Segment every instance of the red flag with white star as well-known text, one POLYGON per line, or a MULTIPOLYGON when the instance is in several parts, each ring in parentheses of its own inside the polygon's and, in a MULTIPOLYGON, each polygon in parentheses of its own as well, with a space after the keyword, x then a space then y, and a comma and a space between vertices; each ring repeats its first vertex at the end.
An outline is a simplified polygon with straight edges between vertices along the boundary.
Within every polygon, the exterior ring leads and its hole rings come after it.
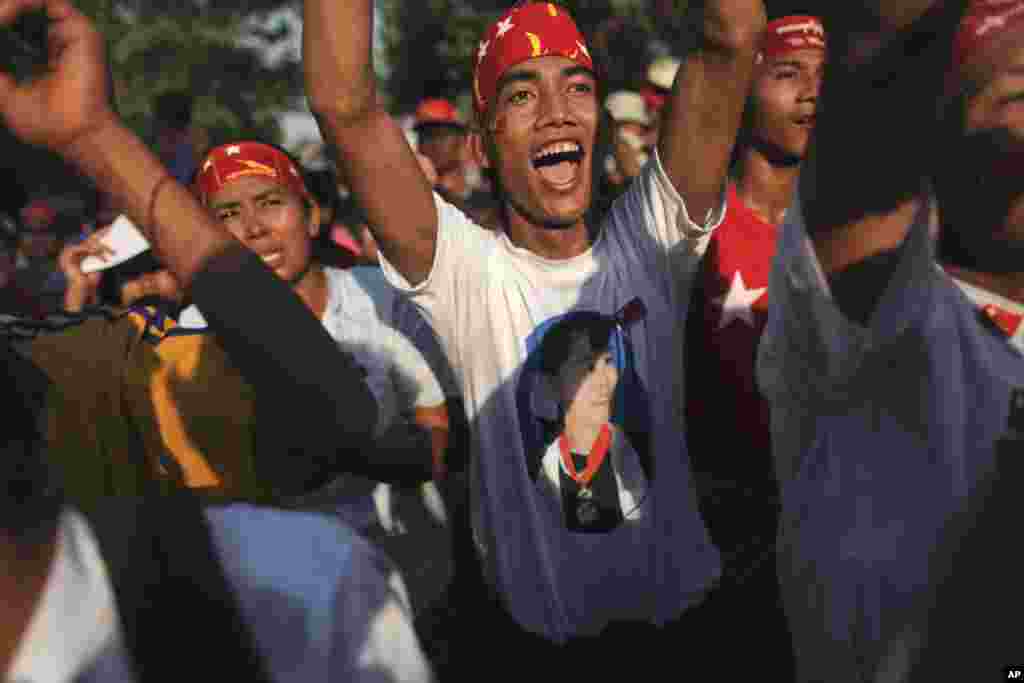
POLYGON ((744 441, 744 448, 769 448, 768 410, 757 389, 755 370, 757 346, 767 321, 768 280, 775 249, 777 227, 764 221, 740 200, 734 188, 730 185, 725 219, 711 237, 695 287, 687 333, 687 428, 696 430, 710 423, 729 424, 729 431, 744 441))

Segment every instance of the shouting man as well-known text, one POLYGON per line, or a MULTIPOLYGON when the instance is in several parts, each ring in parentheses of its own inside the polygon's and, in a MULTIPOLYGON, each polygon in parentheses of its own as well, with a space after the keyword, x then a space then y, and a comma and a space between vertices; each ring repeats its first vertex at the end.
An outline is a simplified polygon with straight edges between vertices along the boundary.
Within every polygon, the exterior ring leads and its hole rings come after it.
MULTIPOLYGON (((482 229, 430 191, 398 127, 377 99, 371 56, 373 2, 310 0, 305 5, 304 55, 308 93, 326 138, 337 146, 341 163, 368 215, 388 278, 421 308, 438 335, 461 385, 472 433, 471 476, 472 530, 487 589, 499 604, 490 617, 496 657, 511 643, 570 668, 599 674, 618 648, 590 647, 582 660, 571 648, 552 653, 551 646, 602 636, 621 645, 628 638, 647 656, 669 656, 656 626, 694 624, 687 610, 699 604, 718 576, 719 562, 697 510, 679 418, 681 414, 679 310, 699 252, 722 215, 725 180, 765 19, 761 0, 711 0, 690 5, 697 38, 680 70, 654 158, 600 224, 587 223, 600 105, 595 67, 585 40, 566 11, 552 3, 518 3, 487 30, 476 47, 473 92, 479 133, 470 140, 476 157, 497 179, 503 199, 503 229, 499 235, 482 229), (545 453, 555 435, 536 426, 536 385, 543 373, 533 372, 545 334, 563 317, 587 311, 615 318, 630 307, 643 313, 633 324, 616 323, 612 340, 638 378, 620 386, 611 402, 612 422, 634 425, 648 437, 637 458, 652 462, 646 514, 625 516, 599 533, 581 526, 606 523, 604 515, 566 516, 580 501, 550 506, 532 480, 526 462, 545 453)), ((598 468, 592 444, 576 444, 584 471, 598 468)), ((533 666, 534 657, 518 655, 512 665, 533 666)), ((708 629, 693 628, 693 635, 713 639, 708 629)))

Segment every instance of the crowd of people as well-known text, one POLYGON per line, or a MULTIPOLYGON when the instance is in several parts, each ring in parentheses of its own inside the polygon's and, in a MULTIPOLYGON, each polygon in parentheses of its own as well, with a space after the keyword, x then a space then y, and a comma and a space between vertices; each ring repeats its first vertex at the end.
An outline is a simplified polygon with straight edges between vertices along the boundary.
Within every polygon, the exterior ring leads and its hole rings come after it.
POLYGON ((97 190, 89 200, 27 187, 28 204, 0 221, 0 382, 9 411, 1 439, 0 666, 7 680, 46 683, 210 677, 261 680, 471 681, 492 665, 508 676, 605 680, 649 672, 700 680, 753 676, 805 683, 985 680, 1020 664, 1020 642, 1006 616, 1021 606, 1010 528, 1019 506, 1011 490, 1024 442, 1023 188, 1012 165, 1024 159, 1024 0, 918 0, 785 4, 762 0, 694 0, 674 14, 680 42, 632 76, 633 89, 604 91, 601 63, 568 11, 554 2, 515 2, 475 45, 468 112, 443 97, 426 99, 406 118, 387 112, 373 75, 374 1, 303 0, 305 89, 334 166, 313 173, 271 141, 242 139, 210 146, 191 125, 191 98, 171 93, 156 104, 161 133, 151 146, 132 134, 112 108, 103 35, 69 0, 0 0, 0 27, 38 8, 49 15, 49 67, 33 80, 0 73, 0 116, 15 137, 58 154, 97 190))

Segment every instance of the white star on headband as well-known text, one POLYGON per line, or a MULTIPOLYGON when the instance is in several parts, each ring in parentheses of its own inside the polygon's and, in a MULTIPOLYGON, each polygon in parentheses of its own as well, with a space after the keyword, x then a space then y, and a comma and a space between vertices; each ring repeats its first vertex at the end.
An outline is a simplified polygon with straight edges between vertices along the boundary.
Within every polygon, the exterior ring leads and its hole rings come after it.
POLYGON ((486 56, 489 45, 489 41, 486 40, 479 43, 479 48, 477 56, 478 61, 482 61, 486 56))
POLYGON ((212 159, 207 159, 203 166, 203 172, 205 172, 209 170, 212 166, 212 159))
POLYGON ((228 156, 237 154, 241 154, 240 146, 234 145, 226 148, 225 152, 228 156))
POLYGON ((500 38, 506 33, 510 31, 513 27, 511 16, 505 19, 498 22, 498 29, 496 37, 500 38))
POLYGON ((590 54, 587 48, 581 41, 577 40, 577 44, 580 50, 585 54, 588 59, 592 59, 591 58, 590 54))
POLYGON ((1000 15, 989 16, 984 18, 981 24, 976 31, 977 36, 982 36, 991 30, 997 28, 1001 28, 1005 26, 1008 19, 1021 12, 1024 8, 1018 6, 1008 10, 1000 15))
POLYGON ((784 34, 794 32, 806 32, 823 34, 823 27, 817 22, 810 21, 802 23, 779 27, 776 31, 780 34, 784 34))

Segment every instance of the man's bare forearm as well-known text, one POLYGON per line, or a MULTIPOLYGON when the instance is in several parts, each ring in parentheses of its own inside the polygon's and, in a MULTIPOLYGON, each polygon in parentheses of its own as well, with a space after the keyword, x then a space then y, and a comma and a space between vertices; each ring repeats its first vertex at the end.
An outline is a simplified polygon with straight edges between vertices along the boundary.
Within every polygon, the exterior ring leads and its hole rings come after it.
POLYGON ((904 241, 915 219, 922 220, 930 176, 940 162, 947 136, 938 111, 949 66, 949 49, 965 0, 887 2, 865 2, 882 21, 882 30, 874 35, 845 32, 838 7, 829 27, 829 71, 822 90, 821 112, 813 141, 802 169, 798 191, 806 227, 822 269, 829 276, 834 300, 845 315, 860 324, 868 324, 902 258, 904 241))
POLYGON ((875 13, 884 28, 892 30, 899 30, 908 26, 917 20, 934 6, 944 2, 944 0, 866 0, 865 5, 875 13))
POLYGON ((172 179, 162 183, 156 201, 152 202, 154 190, 169 173, 143 142, 112 116, 88 135, 74 143, 65 156, 95 181, 101 190, 110 194, 147 237, 161 261, 169 268, 183 286, 187 286, 208 258, 234 243, 229 234, 215 221, 187 189, 172 179), (152 203, 153 215, 148 215, 152 203))
MULTIPOLYGON (((902 31, 885 37, 884 46, 858 64, 846 57, 856 46, 838 28, 830 37, 829 72, 822 90, 822 112, 799 184, 808 230, 814 240, 826 272, 840 269, 878 252, 889 250, 900 244, 941 153, 943 135, 937 112, 948 68, 949 49, 959 14, 953 3, 937 3, 930 12, 902 31), (856 182, 856 191, 851 192, 851 182, 856 182)), ((890 21, 905 21, 902 13, 890 21)))
POLYGON ((700 12, 700 46, 705 51, 740 57, 756 53, 767 21, 763 0, 707 0, 693 9, 700 12), (698 7, 703 3, 703 11, 698 7))
POLYGON ((698 221, 719 204, 753 74, 755 57, 766 22, 765 10, 762 0, 710 0, 687 10, 693 30, 688 39, 694 43, 682 48, 686 55, 669 101, 666 122, 659 141, 659 154, 669 177, 686 202, 691 217, 698 221))
POLYGON ((432 191, 402 131, 377 100, 372 58, 373 4, 371 0, 306 0, 303 44, 306 90, 323 135, 337 150, 342 171, 366 212, 371 230, 383 254, 411 284, 417 284, 426 278, 433 262, 438 218, 432 191))
POLYGON ((305 0, 304 8, 303 55, 307 95, 314 111, 336 124, 366 116, 376 105, 376 86, 372 54, 373 0, 305 0))

